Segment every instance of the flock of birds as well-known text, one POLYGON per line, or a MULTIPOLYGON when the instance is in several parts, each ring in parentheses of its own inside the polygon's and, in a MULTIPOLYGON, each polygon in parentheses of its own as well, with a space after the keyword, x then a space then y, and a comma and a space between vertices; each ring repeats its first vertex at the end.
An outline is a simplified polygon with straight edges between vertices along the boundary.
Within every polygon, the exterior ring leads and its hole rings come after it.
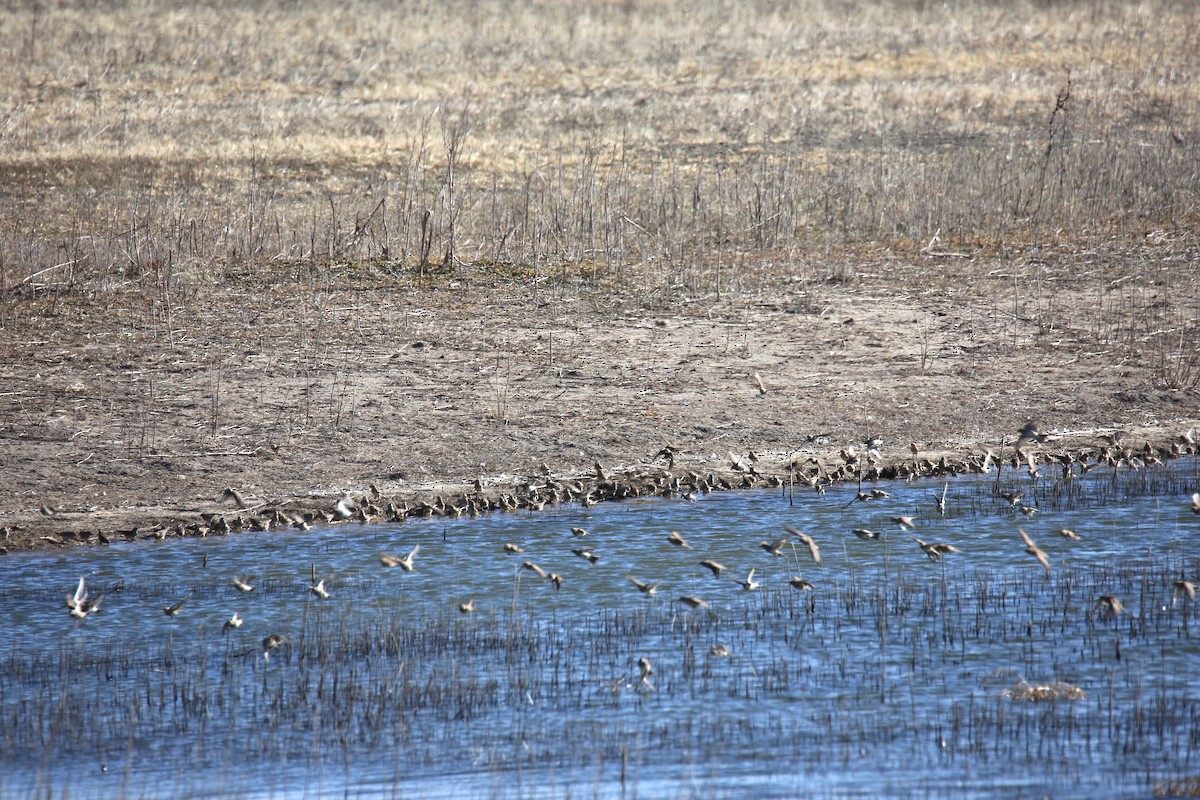
MULTIPOLYGON (((792 527, 784 526, 785 536, 759 543, 759 547, 772 557, 805 552, 813 564, 821 564, 821 549, 812 536, 792 527)), ((945 556, 960 552, 956 547, 943 542, 926 541, 913 533, 918 528, 913 516, 890 516, 890 522, 909 536, 932 563, 940 562, 945 556)), ((847 450, 842 453, 844 464, 856 468, 859 482, 857 494, 847 504, 886 499, 890 495, 879 488, 863 492, 864 463, 871 464, 880 442, 868 441, 867 457, 861 459, 847 450)), ((80 621, 99 612, 104 595, 91 596, 83 576, 73 592, 66 597, 70 615, 80 621)), ((1046 438, 1030 423, 1019 433, 1013 466, 1025 465, 1031 477, 1038 477, 1036 457, 1021 446, 1041 442, 1046 438)), ((745 578, 727 577, 727 566, 711 558, 702 558, 696 562, 719 580, 731 580, 747 592, 759 589, 763 583, 755 578, 757 568, 751 568, 745 578)), ((403 555, 385 552, 378 555, 381 566, 415 573, 419 544, 403 555)), ((581 527, 572 527, 569 532, 578 545, 569 549, 574 556, 596 565, 601 555, 583 543, 590 533, 581 527)), ((360 516, 371 501, 345 497, 334 507, 333 518, 347 519, 360 516)), ((561 574, 547 570, 532 560, 523 560, 518 567, 561 590, 565 580, 561 574)), ((1052 568, 1050 558, 1021 527, 1016 530, 1027 552, 1049 573, 1052 568)), ((1115 595, 1101 595, 1094 603, 1100 614, 1114 619, 1125 607, 1115 595)), ((1181 578, 1172 583, 1173 602, 1196 599, 1196 583, 1181 578)), ((1028 517, 1037 510, 1021 504, 1023 490, 997 490, 997 496, 1028 517)), ((663 585, 661 581, 652 581, 630 574, 624 577, 644 596, 655 596, 663 585)), ((309 591, 317 600, 328 600, 332 595, 327 578, 318 579, 314 565, 309 591)), ((288 640, 277 633, 262 639, 262 655, 266 659, 288 640)), ((711 608, 708 601, 694 594, 679 595, 677 600, 690 610, 711 608)), ((1059 459, 1064 465, 1064 474, 1071 474, 1070 465, 1079 464, 1082 473, 1095 464, 1076 455, 1059 459)), ((787 584, 798 591, 813 592, 816 586, 798 574, 787 579, 787 584)), ((858 527, 850 532, 863 541, 883 541, 884 533, 858 527)), ((679 531, 672 531, 665 538, 668 545, 687 550, 694 549, 679 531)), ((245 620, 237 611, 222 624, 223 634, 240 628, 245 620)), ((644 657, 639 663, 642 687, 652 688, 649 679, 653 669, 644 657)), ((1117 458, 1134 469, 1147 462, 1127 450, 1117 458)), ((163 614, 173 617, 180 614, 190 596, 162 608, 163 614)), ((236 575, 231 584, 244 594, 255 590, 250 580, 236 575)), ((993 454, 989 451, 978 461, 978 470, 985 473, 994 468, 993 454)), ((520 545, 509 542, 503 544, 503 553, 515 556, 525 552, 520 545)), ((796 470, 794 475, 823 493, 823 484, 796 470)), ((475 613, 477 607, 473 598, 457 605, 462 614, 475 613)), ((1070 529, 1059 529, 1058 534, 1069 541, 1080 541, 1080 536, 1070 529)), ((939 514, 946 514, 946 485, 936 502, 939 514)), ((1200 492, 1191 495, 1191 512, 1200 516, 1200 492)), ((712 655, 729 655, 728 649, 718 644, 712 647, 712 655)), ((1196 445, 1190 431, 1182 438, 1193 453, 1196 445)), ((691 490, 677 483, 671 490, 685 497, 691 490)), ((604 470, 597 464, 598 477, 608 479, 604 470)), ((674 453, 668 449, 661 452, 673 461, 674 453)), ((1110 454, 1099 463, 1118 461, 1110 454)), ((1117 447, 1120 438, 1113 436, 1110 447, 1117 447)), ((226 494, 233 493, 240 505, 244 501, 231 489, 226 494)), ((911 446, 917 464, 917 447, 911 446)))

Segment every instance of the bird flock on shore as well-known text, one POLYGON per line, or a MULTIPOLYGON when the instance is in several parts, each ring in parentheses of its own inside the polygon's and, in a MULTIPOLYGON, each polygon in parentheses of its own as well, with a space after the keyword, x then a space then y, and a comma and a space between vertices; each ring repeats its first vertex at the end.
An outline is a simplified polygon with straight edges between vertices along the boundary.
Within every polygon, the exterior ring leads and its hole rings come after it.
MULTIPOLYGON (((541 487, 528 486, 525 496, 543 498, 542 504, 604 495, 635 496, 650 493, 633 483, 616 481, 600 465, 596 465, 597 478, 608 487, 603 493, 549 480, 541 487)), ((1156 457, 1144 450, 1137 456, 1129 447, 1115 451, 1121 438, 1114 436, 1095 462, 1082 453, 1057 458, 1065 479, 1072 479, 1102 463, 1139 469, 1156 457)), ((822 564, 820 548, 813 536, 792 526, 783 526, 784 535, 757 545, 771 559, 791 555, 797 568, 804 554, 813 565, 822 564)), ((866 457, 845 449, 842 453, 844 475, 857 475, 859 489, 848 504, 885 501, 890 495, 881 489, 863 490, 863 481, 881 443, 869 440, 866 457)), ((916 535, 918 521, 908 514, 889 517, 891 523, 913 541, 930 562, 937 563, 960 550, 945 542, 928 541, 916 535)), ((691 475, 653 482, 658 495, 683 497, 712 490, 720 481, 691 475)), ((1038 476, 1037 457, 1028 445, 1041 443, 1045 438, 1031 422, 1019 434, 1011 465, 1025 468, 1032 479, 1038 476)), ((103 593, 93 596, 81 576, 75 589, 66 598, 70 616, 81 621, 100 612, 103 593)), ((374 497, 354 498, 348 495, 336 503, 325 522, 375 517, 374 497)), ((759 568, 751 567, 745 577, 729 576, 727 566, 708 557, 696 559, 696 566, 708 570, 716 580, 728 580, 750 593, 764 584, 755 578, 759 568)), ((586 546, 590 533, 582 527, 570 527, 571 554, 593 566, 603 557, 594 547, 586 546)), ((528 573, 560 590, 567 581, 561 573, 548 570, 531 560, 519 560, 514 574, 528 573)), ((386 552, 378 554, 381 567, 399 568, 405 573, 417 572, 418 544, 404 556, 386 552)), ((1053 570, 1050 558, 1022 527, 1015 530, 1025 550, 1048 574, 1053 570)), ((1029 518, 1036 510, 1023 505, 1024 490, 996 485, 996 497, 1029 518)), ((628 573, 624 578, 644 597, 655 597, 666 582, 628 573)), ((1125 610, 1120 598, 1105 594, 1096 599, 1094 607, 1103 618, 1115 619, 1125 610)), ((796 468, 792 476, 796 483, 805 483, 823 494, 823 487, 838 480, 830 475, 811 474, 796 468)), ((1172 603, 1196 600, 1196 583, 1181 577, 1172 584, 1172 603)), ((327 578, 318 578, 314 565, 308 589, 315 601, 327 600, 334 595, 327 578)), ((945 472, 975 471, 987 473, 996 466, 990 451, 967 465, 945 472)), ((677 601, 689 610, 711 610, 710 602, 694 592, 677 596, 677 601)), ((288 639, 274 632, 262 639, 262 655, 267 661, 288 639)), ((680 531, 670 531, 662 540, 667 547, 695 551, 680 531)), ((882 542, 887 538, 884 532, 854 527, 849 533, 865 542, 882 542)), ((801 575, 790 575, 785 583, 797 591, 814 592, 817 586, 801 575)), ((412 514, 410 509, 400 516, 453 515, 441 498, 424 513, 412 514)), ((239 610, 222 623, 223 635, 241 628, 245 620, 239 610)), ((230 582, 241 593, 252 593, 255 588, 250 578, 236 574, 230 582)), ((191 594, 161 609, 166 616, 180 616, 191 594)), ((642 658, 639 687, 652 689, 650 662, 642 658)), ((1190 430, 1173 455, 1196 453, 1196 445, 1190 430)), ((520 544, 505 541, 500 549, 504 555, 519 556, 526 552, 520 544)), ((455 604, 461 614, 472 614, 478 610, 474 597, 455 604)), ((935 502, 938 515, 945 515, 948 483, 935 502)), ((1083 540, 1075 531, 1063 528, 1056 533, 1070 543, 1083 540)), ((222 498, 247 507, 241 494, 230 488, 222 498)), ((1190 510, 1200 517, 1200 492, 1191 495, 1190 510)), ((921 474, 918 446, 912 445, 914 474, 921 474)), ((668 448, 658 454, 673 463, 675 452, 668 448)), ((712 651, 715 656, 728 655, 727 649, 717 644, 712 651)), ((734 459, 734 466, 750 464, 746 459, 734 459)), ((747 466, 747 478, 756 474, 752 466, 747 466)), ((399 512, 392 507, 387 514, 396 517, 399 512)), ((215 514, 205 522, 215 525, 215 514)), ((472 506, 469 498, 463 512, 472 506)), ((298 519, 312 524, 307 516, 298 519)))

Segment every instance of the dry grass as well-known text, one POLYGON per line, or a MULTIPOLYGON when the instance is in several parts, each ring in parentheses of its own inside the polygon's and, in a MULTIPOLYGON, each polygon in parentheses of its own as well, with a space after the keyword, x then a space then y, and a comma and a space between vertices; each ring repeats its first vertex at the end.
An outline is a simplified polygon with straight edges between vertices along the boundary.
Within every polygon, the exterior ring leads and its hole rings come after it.
POLYGON ((0 80, 11 89, 0 131, 0 171, 7 188, 0 223, 0 289, 73 286, 101 292, 130 279, 165 292, 195 290, 244 265, 285 264, 317 285, 335 280, 327 265, 347 260, 401 271, 428 266, 471 272, 499 267, 538 277, 640 289, 666 284, 704 292, 735 287, 805 256, 879 240, 939 248, 1065 238, 1090 242, 1117 235, 1193 227, 1200 188, 1200 90, 1194 80, 1200 43, 1189 4, 891 3, 865 9, 830 2, 740 7, 704 0, 696 3, 433 3, 420 7, 368 3, 149 5, 59 3, 15 10, 0 21, 0 80))

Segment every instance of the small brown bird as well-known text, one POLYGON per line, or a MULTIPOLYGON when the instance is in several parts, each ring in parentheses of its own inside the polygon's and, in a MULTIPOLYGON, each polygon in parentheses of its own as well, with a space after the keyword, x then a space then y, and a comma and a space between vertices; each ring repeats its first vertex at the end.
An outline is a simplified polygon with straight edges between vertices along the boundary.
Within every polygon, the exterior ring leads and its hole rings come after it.
POLYGON ((712 571, 715 578, 720 578, 721 573, 725 568, 722 564, 710 559, 704 559, 699 562, 701 566, 705 567, 712 571))
POLYGON ((248 578, 244 578, 240 576, 235 576, 233 580, 233 584, 240 592, 253 592, 254 586, 250 583, 248 578))
POLYGON ((460 612, 464 614, 469 614, 474 612, 476 608, 474 599, 472 598, 465 603, 461 603, 458 607, 460 612))
POLYGON ((859 538, 863 540, 880 540, 881 536, 880 532, 876 532, 865 529, 855 529, 851 532, 859 538))
POLYGON ((821 559, 819 547, 811 537, 794 528, 788 526, 784 526, 784 530, 800 539, 806 546, 814 563, 821 563, 821 559))
POLYGON ((884 499, 890 498, 892 496, 884 490, 874 488, 870 490, 870 494, 871 498, 875 500, 884 499))
POLYGON ((1120 600, 1114 596, 1105 594, 1099 597, 1096 602, 1096 606, 1099 610, 1102 616, 1112 619, 1118 616, 1125 609, 1120 600))
POLYGON ((678 600, 693 609, 700 608, 709 608, 709 604, 702 599, 691 596, 681 596, 678 600))
POLYGON ((414 571, 414 559, 420 549, 420 545, 415 545, 406 557, 400 557, 396 555, 386 553, 380 554, 380 561, 383 566, 388 567, 400 566, 406 572, 410 573, 414 571))
POLYGON ((641 580, 629 574, 627 578, 630 582, 634 584, 641 593, 648 595, 655 595, 661 582, 649 583, 641 580))
POLYGON ((937 500, 937 507, 939 515, 944 516, 946 512, 946 501, 948 489, 948 483, 943 485, 943 490, 940 496, 937 500))
POLYGON ((1064 538, 1074 541, 1079 541, 1080 539, 1077 533, 1070 529, 1063 528, 1057 531, 1058 534, 1064 538))
POLYGON ((939 562, 944 555, 959 552, 957 548, 944 543, 927 543, 917 537, 909 535, 917 543, 932 562, 939 562))
POLYGON ((715 657, 719 657, 723 658, 731 655, 729 648, 724 645, 719 643, 716 643, 711 646, 709 653, 715 657))
POLYGON ((330 594, 325 586, 325 579, 321 579, 310 586, 310 592, 320 599, 328 599, 330 594))
POLYGON ((522 548, 516 544, 510 543, 506 543, 504 546, 504 552, 507 554, 519 554, 524 552, 522 548))
POLYGON ((915 525, 913 517, 909 516, 898 516, 890 518, 892 522, 902 529, 915 530, 915 525))
POLYGON ((771 542, 762 541, 758 544, 762 549, 774 556, 782 556, 782 550, 789 540, 784 536, 771 542))
POLYGON ((590 564, 594 564, 599 560, 599 556, 594 554, 590 549, 582 548, 574 548, 570 551, 578 557, 587 560, 590 564))
POLYGON ((1025 552, 1035 557, 1048 573, 1052 569, 1047 555, 1033 541, 1022 529, 1018 528, 1018 532, 1026 545, 1025 552))
POLYGON ((529 561, 524 561, 521 567, 532 572, 540 578, 543 579, 548 579, 548 574, 538 565, 529 561))
POLYGON ((551 573, 547 575, 546 580, 553 583, 555 586, 556 591, 561 589, 561 587, 564 581, 563 577, 557 573, 551 573))
POLYGON ((803 591, 812 591, 815 589, 814 585, 798 576, 794 576, 789 580, 789 584, 795 589, 803 591))
POLYGON ((1196 492, 1191 497, 1191 509, 1194 514, 1200 515, 1200 492, 1196 492))
POLYGON ((1174 607, 1180 596, 1184 596, 1190 601, 1194 601, 1196 597, 1196 586, 1191 582, 1182 579, 1173 581, 1172 586, 1172 604, 1174 607))
POLYGON ((230 619, 225 622, 222 629, 222 633, 227 633, 232 629, 236 629, 241 627, 243 623, 243 619, 239 612, 235 612, 230 619))
POLYGON ((580 527, 571 527, 570 530, 572 534, 576 537, 584 537, 588 535, 588 531, 580 527))
POLYGON ((678 531, 672 531, 667 538, 668 542, 686 549, 691 549, 691 546, 678 531))
POLYGON ((755 372, 753 376, 760 394, 760 395, 764 395, 767 393, 767 389, 763 380, 759 372, 755 372))

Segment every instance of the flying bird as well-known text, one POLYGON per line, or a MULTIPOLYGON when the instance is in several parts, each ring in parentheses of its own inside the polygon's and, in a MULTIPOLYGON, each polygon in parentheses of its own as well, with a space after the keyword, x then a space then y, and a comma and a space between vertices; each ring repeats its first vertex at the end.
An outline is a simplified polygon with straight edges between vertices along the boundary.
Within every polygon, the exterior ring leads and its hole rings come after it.
POLYGON ((1191 582, 1184 580, 1175 580, 1172 584, 1172 604, 1174 607, 1180 596, 1184 596, 1190 601, 1194 601, 1196 597, 1196 586, 1191 582))
POLYGON ((865 529, 855 529, 851 531, 857 538, 864 540, 875 540, 877 541, 881 539, 881 533, 865 529))
POLYGON ((1096 602, 1096 606, 1099 610, 1102 616, 1109 618, 1116 618, 1120 613, 1124 611, 1124 606, 1118 598, 1112 595, 1105 594, 1100 596, 1096 602))
POLYGON ((474 612, 476 608, 474 599, 473 598, 465 603, 461 603, 458 607, 460 612, 464 614, 469 614, 474 612))
POLYGON ((794 576, 789 580, 789 584, 795 589, 803 591, 814 591, 814 585, 798 576, 794 576))
POLYGON ((327 599, 331 596, 325 585, 325 579, 321 579, 309 587, 311 593, 322 599, 327 599))
POLYGON ((222 629, 222 633, 228 633, 229 630, 239 628, 243 625, 243 619, 239 612, 234 612, 230 619, 225 622, 222 629))
POLYGON ((909 516, 898 516, 890 518, 892 522, 902 529, 915 530, 915 525, 913 517, 909 516))
POLYGON ((588 535, 588 531, 580 527, 571 527, 570 530, 572 534, 576 537, 584 537, 588 535))
POLYGON ((686 549, 691 549, 691 546, 678 531, 672 531, 667 538, 668 542, 686 549))
POLYGON ((254 587, 249 581, 249 579, 238 576, 233 577, 233 584, 240 592, 249 592, 253 591, 254 587))
POLYGON ((278 634, 270 634, 262 640, 263 656, 265 661, 269 661, 271 653, 277 650, 283 644, 287 641, 284 637, 278 634))
POLYGON ((532 572, 540 578, 543 579, 547 579, 548 575, 545 570, 535 563, 526 560, 522 565, 523 568, 532 572))
POLYGON ((504 552, 507 554, 519 554, 524 552, 522 548, 516 544, 510 543, 506 543, 504 546, 504 552))
POLYGON ((406 572, 410 573, 414 571, 414 559, 420 548, 420 546, 416 544, 406 557, 402 557, 395 555, 386 553, 380 554, 380 561, 383 566, 388 567, 400 566, 406 572))
POLYGON ((718 657, 727 657, 731 655, 729 648, 724 645, 719 643, 714 643, 708 652, 713 656, 718 657))
POLYGON ((770 542, 763 541, 758 544, 762 549, 774 556, 782 556, 782 550, 789 540, 785 537, 782 537, 770 542))
POLYGON ((633 583, 640 592, 647 595, 653 595, 657 592, 660 582, 650 583, 641 580, 629 574, 626 578, 632 583, 633 583))
POLYGON ((1200 515, 1200 492, 1196 492, 1191 497, 1191 509, 1194 514, 1200 515))
POLYGON ((162 610, 165 615, 174 617, 179 615, 183 606, 188 598, 185 598, 175 603, 165 607, 162 610))
POLYGON ((1074 541, 1079 541, 1080 539, 1079 535, 1074 531, 1069 529, 1064 528, 1057 531, 1058 534, 1064 538, 1074 541))
POLYGON ((754 580, 755 569, 753 567, 744 581, 739 581, 735 580, 744 590, 751 591, 758 589, 761 585, 761 583, 754 580))
POLYGON ((699 562, 701 566, 705 567, 712 571, 715 578, 720 578, 721 573, 725 568, 722 564, 710 559, 704 559, 699 562))
POLYGON ((1052 569, 1047 555, 1033 541, 1022 529, 1018 528, 1018 532, 1026 545, 1025 552, 1035 557, 1048 573, 1052 569))
POLYGON ((650 660, 644 656, 638 659, 638 665, 640 672, 640 683, 645 684, 650 684, 649 677, 653 673, 653 669, 650 660))
POLYGON ((702 599, 691 596, 681 596, 678 600, 693 609, 700 608, 709 608, 709 604, 702 599))
POLYGON ((959 552, 957 548, 945 543, 927 543, 915 536, 909 536, 917 543, 932 562, 939 562, 944 555, 951 553, 959 552))
POLYGON ((582 548, 574 548, 570 551, 578 557, 587 560, 590 564, 594 564, 599 560, 599 556, 593 553, 590 549, 582 548))
POLYGON ((821 563, 820 551, 818 546, 812 538, 806 534, 794 528, 788 526, 784 526, 784 530, 800 539, 802 543, 806 545, 808 549, 812 559, 816 563, 821 563))

